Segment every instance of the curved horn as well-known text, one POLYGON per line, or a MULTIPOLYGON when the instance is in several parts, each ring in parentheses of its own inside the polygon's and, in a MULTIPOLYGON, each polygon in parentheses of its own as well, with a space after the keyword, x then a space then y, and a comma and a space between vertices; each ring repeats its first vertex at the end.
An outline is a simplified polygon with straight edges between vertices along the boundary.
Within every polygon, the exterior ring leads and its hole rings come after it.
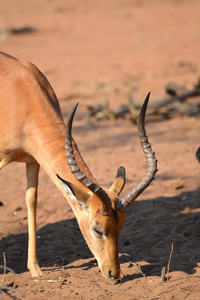
POLYGON ((72 145, 72 135, 71 137, 72 125, 73 120, 78 104, 79 103, 77 103, 71 112, 66 126, 65 139, 65 146, 66 152, 67 162, 70 168, 70 170, 74 175, 78 181, 95 194, 100 199, 101 203, 100 214, 105 215, 110 215, 112 212, 111 201, 109 197, 105 191, 99 186, 86 176, 80 169, 76 161, 72 145))
POLYGON ((147 165, 146 170, 146 174, 137 186, 133 189, 120 201, 116 204, 118 210, 122 212, 144 191, 154 179, 157 171, 157 159, 155 158, 155 154, 151 148, 151 144, 148 141, 148 137, 146 136, 145 123, 145 115, 149 99, 150 94, 149 92, 144 102, 139 115, 138 120, 138 132, 140 141, 146 158, 147 165))

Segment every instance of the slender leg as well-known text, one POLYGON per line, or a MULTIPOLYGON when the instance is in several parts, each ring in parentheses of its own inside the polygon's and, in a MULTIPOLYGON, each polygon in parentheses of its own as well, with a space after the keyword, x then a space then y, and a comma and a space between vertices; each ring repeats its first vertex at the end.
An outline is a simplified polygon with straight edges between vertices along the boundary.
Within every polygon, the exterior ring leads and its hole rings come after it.
POLYGON ((32 277, 39 276, 42 274, 42 273, 39 266, 37 257, 36 240, 36 220, 37 198, 37 193, 38 181, 39 167, 38 163, 34 162, 36 163, 27 163, 26 166, 27 185, 26 196, 26 201, 28 212, 28 257, 27 266, 31 273, 32 277))

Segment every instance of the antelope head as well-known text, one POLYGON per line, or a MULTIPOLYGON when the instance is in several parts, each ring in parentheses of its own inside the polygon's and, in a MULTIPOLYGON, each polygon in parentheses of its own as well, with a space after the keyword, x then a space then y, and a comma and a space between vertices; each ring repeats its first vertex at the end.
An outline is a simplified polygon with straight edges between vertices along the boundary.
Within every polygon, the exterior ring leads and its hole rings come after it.
POLYGON ((119 196, 125 184, 125 169, 122 167, 119 168, 115 179, 110 189, 104 189, 98 185, 95 179, 85 175, 78 164, 74 154, 73 143, 71 133, 73 119, 77 106, 77 104, 70 114, 66 128, 65 140, 66 154, 71 172, 77 180, 78 184, 71 183, 61 178, 57 175, 63 185, 66 192, 70 198, 70 203, 74 203, 72 207, 78 220, 79 226, 88 245, 91 251, 97 259, 99 267, 102 273, 106 278, 111 279, 119 278, 120 274, 120 268, 118 250, 118 241, 125 219, 125 211, 128 206, 144 191, 154 178, 157 168, 157 161, 153 151, 146 135, 145 126, 145 115, 150 94, 148 94, 141 109, 138 119, 138 131, 141 144, 146 158, 147 166, 146 174, 137 186, 130 191, 126 196, 120 199, 119 196))

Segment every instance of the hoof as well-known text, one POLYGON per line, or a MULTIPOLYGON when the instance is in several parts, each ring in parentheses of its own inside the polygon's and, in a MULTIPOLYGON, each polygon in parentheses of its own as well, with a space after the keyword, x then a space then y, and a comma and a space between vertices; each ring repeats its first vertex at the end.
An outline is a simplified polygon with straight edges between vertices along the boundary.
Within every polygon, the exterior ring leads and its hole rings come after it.
POLYGON ((39 266, 40 265, 32 265, 28 267, 28 268, 30 272, 32 277, 35 277, 42 276, 42 272, 39 266))

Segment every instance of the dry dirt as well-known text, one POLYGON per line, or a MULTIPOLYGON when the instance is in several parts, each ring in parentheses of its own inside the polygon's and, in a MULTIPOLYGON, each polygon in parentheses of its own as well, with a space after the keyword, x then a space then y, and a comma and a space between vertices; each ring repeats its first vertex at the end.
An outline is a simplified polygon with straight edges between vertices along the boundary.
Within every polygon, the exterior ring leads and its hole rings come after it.
MULTIPOLYGON (((127 171, 128 180, 123 195, 136 185, 145 172, 145 160, 137 136, 137 127, 128 120, 104 121, 99 122, 93 119, 90 127, 86 126, 87 106, 97 104, 106 98, 112 108, 127 102, 127 96, 132 86, 136 98, 141 102, 149 90, 153 99, 164 97, 164 86, 171 81, 190 87, 197 81, 200 71, 200 0, 168 0, 164 1, 132 0, 104 0, 100 1, 84 0, 28 0, 1 0, 0 5, 0 49, 20 59, 32 61, 43 71, 51 83, 60 101, 65 121, 74 103, 80 102, 74 126, 74 135, 83 156, 101 185, 107 187, 111 184, 119 165, 124 165, 127 171), (17 26, 30 26, 36 29, 35 33, 9 34, 8 29, 17 26)), ((27 252, 27 213, 24 199, 26 186, 24 164, 11 164, 1 171, 0 182, 0 200, 3 204, 0 208, 0 247, 1 265, 3 265, 3 252, 5 253, 7 265, 15 271, 18 275, 6 274, 5 283, 25 295, 29 299, 183 299, 189 300, 200 299, 200 166, 195 157, 196 150, 200 144, 200 121, 198 117, 177 115, 169 119, 157 120, 147 118, 146 126, 149 139, 156 154, 159 169, 155 181, 132 205, 127 211, 127 217, 119 243, 120 258, 122 273, 120 282, 107 281, 99 272, 98 267, 80 232, 76 221, 69 205, 44 172, 41 169, 37 223, 38 257, 44 275, 40 278, 31 278, 26 266, 27 252), (167 280, 161 282, 161 270, 164 266, 168 271, 167 280)), ((0 284, 3 284, 3 271, 0 277, 0 284)), ((9 298, 4 294, 3 299, 9 298)))

